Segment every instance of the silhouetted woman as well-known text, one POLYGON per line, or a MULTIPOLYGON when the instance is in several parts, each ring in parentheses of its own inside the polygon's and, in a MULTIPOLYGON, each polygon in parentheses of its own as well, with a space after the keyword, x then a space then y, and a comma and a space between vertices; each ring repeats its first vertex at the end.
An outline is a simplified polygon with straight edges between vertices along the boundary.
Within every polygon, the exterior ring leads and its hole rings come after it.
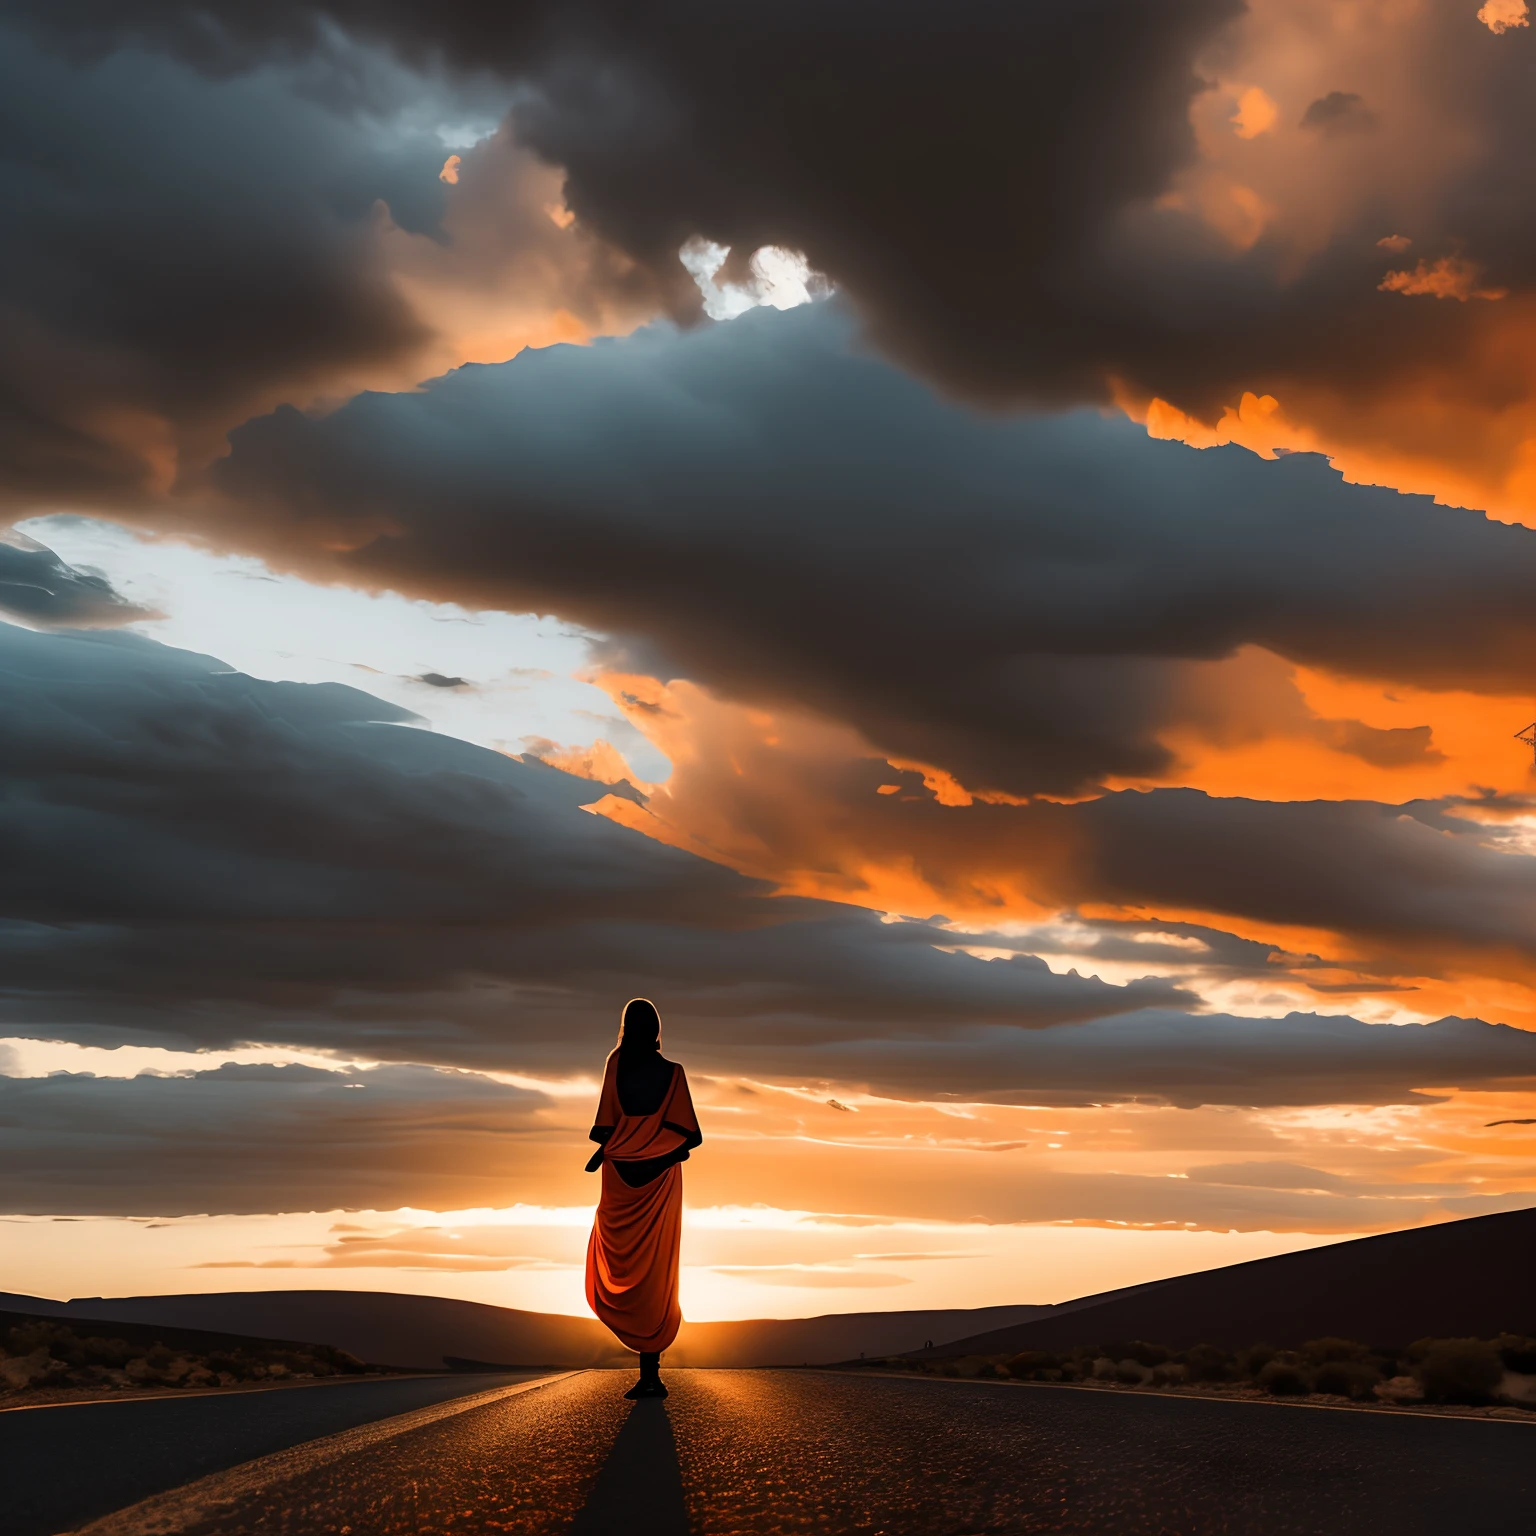
POLYGON ((659 1378, 659 1355, 673 1342, 682 1320, 678 1299, 682 1182, 680 1164, 702 1140, 683 1068, 660 1056, 660 1016, 651 1001, 635 998, 624 1009, 618 1046, 607 1059, 596 1119, 589 1138, 601 1145, 587 1165, 587 1172, 602 1170, 601 1192, 587 1254, 586 1291, 589 1306, 625 1346, 640 1353, 640 1379, 626 1397, 665 1397, 668 1391, 659 1378))

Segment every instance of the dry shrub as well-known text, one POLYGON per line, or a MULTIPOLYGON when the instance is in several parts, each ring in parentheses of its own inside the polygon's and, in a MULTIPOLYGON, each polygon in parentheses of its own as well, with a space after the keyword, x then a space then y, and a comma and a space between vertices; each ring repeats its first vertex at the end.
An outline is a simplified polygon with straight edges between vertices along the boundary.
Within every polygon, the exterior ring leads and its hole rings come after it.
POLYGON ((1276 1356, 1263 1366, 1256 1378, 1258 1384, 1273 1395, 1282 1396, 1307 1394, 1311 1389, 1311 1382, 1300 1361, 1293 1356, 1276 1356))
POLYGON ((1280 1353, 1273 1346, 1266 1344, 1256 1344, 1241 1352, 1238 1357, 1238 1366, 1242 1375, 1257 1378, 1261 1373, 1280 1353))
POLYGON ((1060 1379, 1061 1361, 1052 1353, 1040 1351, 1024 1351, 1005 1362, 1008 1373, 1017 1379, 1026 1380, 1051 1379, 1044 1376, 1044 1372, 1055 1372, 1055 1379, 1060 1379))
POLYGON ((294 1348, 252 1341, 250 1345, 199 1355, 192 1351, 176 1351, 159 1342, 148 1346, 110 1337, 79 1335, 67 1324, 39 1320, 15 1326, 4 1336, 4 1349, 0 1351, 0 1391, 41 1384, 78 1386, 149 1387, 232 1385, 242 1381, 317 1377, 368 1372, 371 1368, 347 1352, 322 1345, 294 1348))
POLYGON ((1506 1371, 1523 1375, 1536 1375, 1536 1339, 1512 1334, 1502 1334, 1492 1342, 1498 1351, 1506 1371))
POLYGON ((1379 1371, 1366 1360, 1326 1360, 1315 1368, 1312 1378, 1312 1391, 1345 1397, 1355 1400, 1369 1399, 1382 1378, 1379 1371))
POLYGON ((1184 1352, 1182 1361, 1188 1381, 1219 1382, 1229 1380, 1234 1373, 1234 1361, 1228 1353, 1208 1344, 1199 1344, 1184 1352))
POLYGON ((1493 1401, 1505 1372, 1499 1350, 1490 1342, 1468 1338, 1464 1339, 1420 1340, 1410 1352, 1419 1359, 1417 1374, 1428 1402, 1484 1405, 1493 1401))

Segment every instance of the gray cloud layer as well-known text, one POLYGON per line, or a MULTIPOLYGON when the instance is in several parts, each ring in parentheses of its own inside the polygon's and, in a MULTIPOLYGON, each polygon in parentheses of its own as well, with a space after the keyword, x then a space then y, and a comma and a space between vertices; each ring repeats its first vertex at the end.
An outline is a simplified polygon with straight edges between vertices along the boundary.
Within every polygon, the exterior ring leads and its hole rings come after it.
POLYGON ((1300 1016, 1274 1021, 1185 1016, 1186 994, 1154 978, 1119 987, 1050 971, 1036 958, 984 961, 935 949, 958 936, 924 922, 885 922, 863 909, 766 895, 764 886, 579 810, 597 791, 590 782, 411 727, 403 711, 346 687, 255 682, 208 659, 121 634, 48 636, 0 627, 0 835, 9 853, 0 874, 0 1019, 16 1033, 93 1041, 213 1045, 272 1039, 394 1059, 556 1070, 590 1067, 610 1039, 617 1004, 638 992, 658 998, 670 1038, 699 1070, 860 1082, 899 1097, 1089 1100, 1144 1096, 1191 1104, 1402 1100, 1416 1086, 1499 1082, 1536 1076, 1536 1037, 1471 1021, 1403 1029, 1300 1016))
POLYGON ((633 304, 650 314, 655 304, 632 263, 604 262, 599 246, 557 229, 539 205, 552 194, 547 171, 537 177, 543 195, 525 207, 533 158, 501 135, 485 143, 457 195, 463 218, 445 223, 444 128, 461 136, 504 112, 507 88, 478 81, 443 82, 330 34, 318 48, 207 73, 149 46, 64 53, 43 44, 10 8, 0 28, 0 505, 21 508, 152 503, 182 468, 206 462, 230 425, 279 401, 347 393, 360 377, 415 377, 414 358, 433 341, 434 321, 396 270, 403 253, 476 298, 479 327, 509 326, 503 294, 477 290, 488 264, 535 309, 589 315, 593 304, 633 304))
MULTIPOLYGON (((858 351, 840 307, 826 303, 682 334, 661 327, 618 342, 526 353, 505 366, 463 368, 415 394, 366 395, 321 420, 286 409, 240 428, 217 481, 246 508, 246 540, 327 575, 491 606, 555 612, 620 638, 641 662, 687 675, 737 698, 811 706, 858 725, 880 749, 946 766, 970 786, 1058 793, 1171 765, 1160 732, 1231 719, 1235 705, 1201 665, 1252 645, 1337 671, 1410 683, 1525 692, 1536 688, 1530 590, 1536 582, 1536 532, 1379 488, 1348 485, 1315 455, 1265 462, 1237 446, 1197 451, 1093 414, 1003 419, 975 416, 858 351)), ((1414 761, 1432 749, 1428 732, 1385 732, 1338 720, 1329 739, 1371 761, 1414 761)))
POLYGON ((115 626, 154 616, 150 612, 125 600, 102 575, 75 569, 42 544, 17 531, 0 529, 0 614, 15 617, 35 626, 86 628, 115 626))
POLYGON ((877 1037, 889 1029, 940 1030, 957 1018, 1038 1027, 1185 998, 1155 979, 1119 988, 1052 972, 1029 956, 993 965, 934 949, 950 936, 923 923, 887 923, 859 908, 768 897, 765 886, 579 810, 598 793, 590 782, 410 727, 404 711, 346 687, 254 682, 209 660, 125 635, 51 637, 0 627, 0 824, 9 855, 1 872, 4 1019, 81 1038, 148 1037, 206 1044, 262 1036, 444 1061, 582 1063, 610 1036, 617 1004, 642 991, 740 1048, 766 1028, 780 1038, 877 1037))
POLYGON ((393 1209, 413 1201, 447 1206, 507 1203, 536 1165, 534 1114, 549 1103, 543 1096, 480 1077, 411 1066, 328 1072, 300 1066, 227 1066, 194 1074, 110 1079, 62 1073, 42 1078, 0 1078, 0 1208, 11 1214, 237 1214, 344 1207, 393 1209))
POLYGON ((983 1095, 987 1102, 1077 1105, 1132 1099, 1163 1100, 1184 1107, 1233 1102, 1258 1107, 1349 1102, 1411 1102, 1426 1097, 1414 1090, 1482 1081, 1536 1086, 1536 1033, 1451 1017, 1426 1025, 1370 1025, 1348 1017, 1293 1013, 1280 1020, 1151 1010, 1031 1034, 985 1027, 954 1032, 942 1040, 892 1040, 859 1043, 797 1044, 793 1051, 764 1048, 763 1061, 780 1076, 821 1076, 829 1082, 890 1082, 899 1076, 914 1085, 902 1098, 966 1097, 985 1076, 995 1085, 983 1095))
POLYGON ((489 70, 520 84, 512 117, 522 138, 568 174, 568 203, 590 226, 652 271, 682 311, 699 302, 676 263, 677 247, 697 232, 749 251, 769 242, 799 247, 862 299, 889 340, 975 382, 1014 384, 1025 341, 1041 370, 1100 380, 1068 336, 1085 319, 1083 263, 1103 251, 1116 218, 1130 202, 1156 197, 1194 148, 1187 109, 1201 86, 1193 56, 1240 7, 1235 0, 1086 0, 1067 8, 1046 0, 960 0, 939 12, 924 0, 883 5, 877 23, 857 0, 803 0, 751 12, 688 0, 584 0, 516 5, 228 4, 216 12, 178 1, 103 5, 86 0, 63 7, 25 6, 35 21, 77 48, 149 39, 217 73, 327 48, 327 22, 390 45, 414 63, 443 59, 463 74, 489 70), (956 241, 981 268, 956 284, 956 241))
MULTIPOLYGON (((1271 801, 1216 797, 1189 788, 1117 793, 1074 804, 941 806, 913 774, 869 762, 842 783, 844 823, 871 857, 885 861, 902 854, 939 895, 967 907, 991 880, 1014 880, 1040 900, 1067 908, 1108 903, 1134 910, 1202 912, 1264 923, 1337 932, 1358 946, 1355 961, 1387 971, 1423 964, 1426 971, 1478 951, 1484 964, 1503 954, 1536 960, 1536 859, 1523 849, 1521 827, 1503 819, 1529 815, 1531 801, 1451 798, 1394 805, 1365 801, 1271 801), (876 796, 875 785, 896 776, 909 787, 902 796, 876 796)), ((1274 968, 1268 946, 1254 946, 1215 931, 1184 929, 1184 935, 1211 946, 1213 962, 1258 974, 1274 968)), ((1105 938, 1090 953, 1119 961, 1151 953, 1143 943, 1115 945, 1105 938)))
POLYGON ((427 133, 368 134, 365 123, 306 96, 294 70, 266 69, 216 82, 155 53, 133 50, 78 64, 34 45, 13 24, 0 33, 0 362, 0 458, 11 499, 55 504, 72 496, 132 495, 145 480, 145 461, 186 447, 207 452, 238 413, 313 387, 338 365, 378 363, 420 340, 420 326, 387 280, 368 235, 373 202, 393 197, 398 220, 431 228, 442 145, 427 133))

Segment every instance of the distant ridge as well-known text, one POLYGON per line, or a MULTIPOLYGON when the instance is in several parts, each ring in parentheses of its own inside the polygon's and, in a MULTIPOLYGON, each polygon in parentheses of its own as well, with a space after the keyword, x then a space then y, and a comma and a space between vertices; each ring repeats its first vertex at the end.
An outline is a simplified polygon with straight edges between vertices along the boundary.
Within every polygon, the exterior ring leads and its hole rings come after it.
MULTIPOLYGON (((275 1338, 300 1338, 333 1345, 365 1359, 418 1368, 442 1368, 447 1359, 496 1365, 585 1366, 633 1360, 596 1319, 530 1312, 453 1299, 373 1291, 285 1290, 111 1298, 80 1298, 64 1303, 0 1294, 0 1308, 71 1318, 119 1321, 275 1338)), ((841 1314, 812 1318, 686 1324, 666 1358, 674 1365, 727 1366, 795 1365, 897 1353, 983 1328, 995 1328, 1049 1313, 1049 1307, 1020 1305, 987 1308, 841 1314)))
MULTIPOLYGON (((891 1355, 931 1358, 1050 1349, 1135 1337, 1181 1349, 1202 1341, 1229 1349, 1260 1342, 1291 1348, 1317 1336, 1340 1335, 1371 1344, 1401 1346, 1421 1337, 1492 1336, 1506 1330, 1536 1336, 1536 1214, 1536 1207, 1369 1237, 1085 1297, 1058 1305, 832 1314, 811 1318, 685 1324, 667 1359, 677 1366, 762 1366, 815 1364, 891 1355)), ((372 1291, 286 1290, 78 1299, 66 1302, 0 1292, 0 1309, 62 1318, 103 1320, 330 1344, 370 1361, 439 1370, 450 1357, 459 1365, 577 1367, 633 1360, 595 1319, 525 1311, 445 1298, 372 1291)))
POLYGON ((1401 1347, 1423 1337, 1492 1337, 1505 1330, 1536 1337, 1536 1209, 1525 1209, 1368 1237, 1188 1275, 1056 1308, 1042 1318, 962 1337, 929 1350, 903 1352, 917 1359, 1061 1349, 1116 1340, 1143 1340, 1182 1349, 1202 1342, 1231 1350, 1259 1342, 1292 1349, 1312 1338, 1339 1336, 1374 1345, 1401 1347))

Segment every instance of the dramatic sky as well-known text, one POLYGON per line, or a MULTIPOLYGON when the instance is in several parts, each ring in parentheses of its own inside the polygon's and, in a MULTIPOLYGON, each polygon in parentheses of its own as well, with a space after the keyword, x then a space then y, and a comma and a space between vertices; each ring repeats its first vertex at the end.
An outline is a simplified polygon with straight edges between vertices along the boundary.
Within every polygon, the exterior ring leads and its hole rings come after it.
POLYGON ((1520 732, 1536 714, 1536 43, 1522 0, 788 0, 336 1, 8 0, 0 15, 0 1289, 63 1295, 289 1286, 390 1287, 576 1313, 594 1182, 581 1172, 598 1075, 627 997, 652 996, 694 1085, 707 1143, 687 1168, 684 1305, 697 1318, 1043 1301, 1357 1234, 1536 1204, 1536 771, 1520 732))

